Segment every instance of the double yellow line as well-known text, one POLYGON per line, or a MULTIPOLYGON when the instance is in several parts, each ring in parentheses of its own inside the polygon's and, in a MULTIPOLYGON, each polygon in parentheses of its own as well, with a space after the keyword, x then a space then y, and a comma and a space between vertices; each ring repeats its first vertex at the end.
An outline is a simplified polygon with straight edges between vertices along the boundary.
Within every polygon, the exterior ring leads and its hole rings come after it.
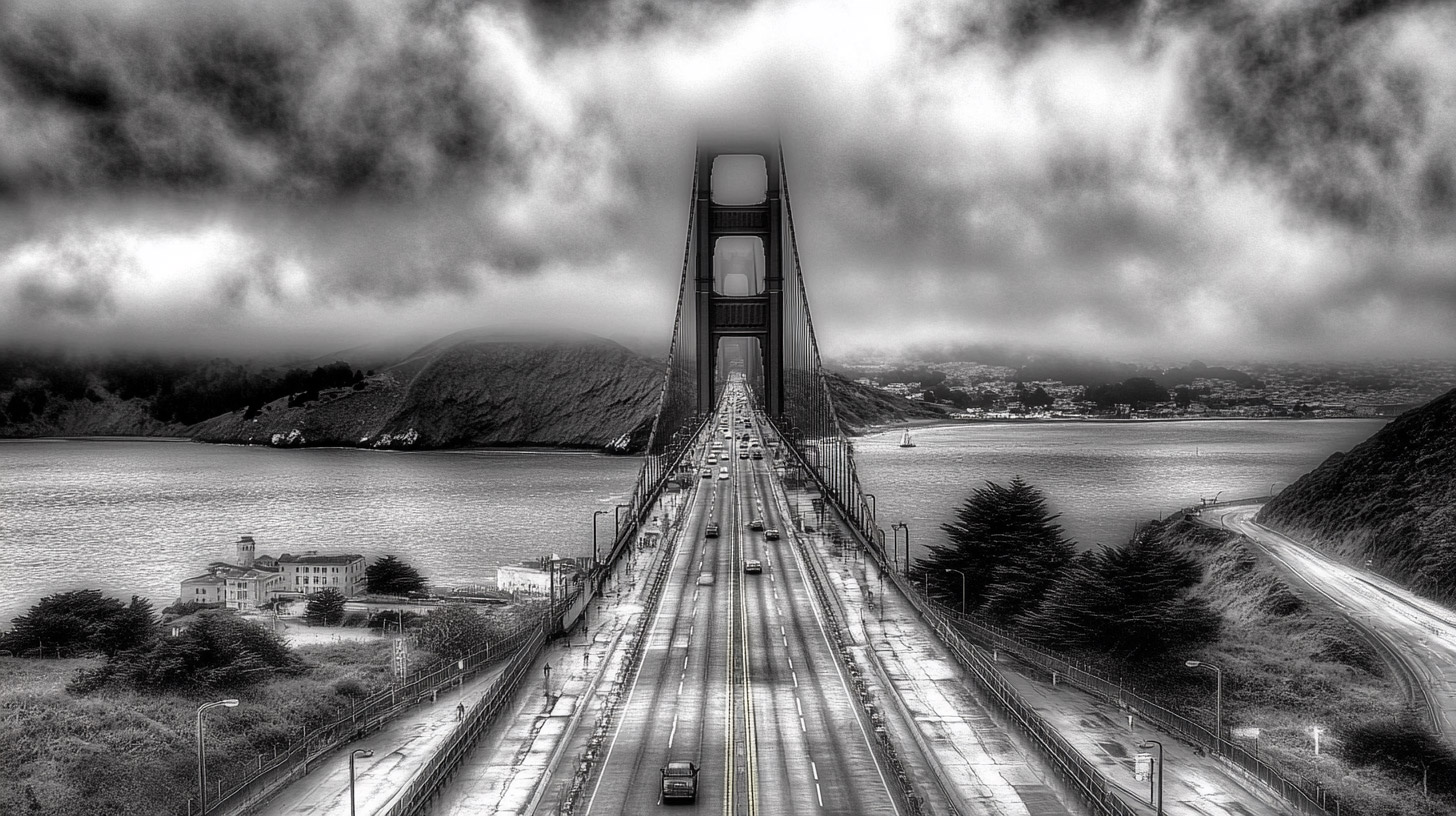
POLYGON ((736 711, 734 705, 734 665, 742 666, 742 706, 744 714, 745 780, 747 816, 758 816, 758 786, 756 762, 756 725, 754 712, 751 668, 750 629, 747 612, 746 586, 741 569, 742 557, 742 526, 736 494, 731 513, 734 548, 732 567, 732 590, 730 594, 730 623, 726 635, 727 656, 725 676, 725 699, 729 702, 725 710, 724 803, 723 816, 738 816, 736 791, 737 773, 735 750, 737 744, 736 711))

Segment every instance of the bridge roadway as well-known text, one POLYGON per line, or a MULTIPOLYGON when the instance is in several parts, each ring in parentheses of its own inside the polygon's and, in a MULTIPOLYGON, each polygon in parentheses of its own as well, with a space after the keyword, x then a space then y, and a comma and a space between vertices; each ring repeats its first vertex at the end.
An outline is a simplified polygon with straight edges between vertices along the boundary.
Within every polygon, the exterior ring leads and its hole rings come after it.
MULTIPOLYGON (((648 630, 646 647, 584 808, 590 814, 641 814, 661 804, 660 769, 670 760, 693 760, 700 768, 698 811, 754 816, 816 812, 865 815, 899 813, 891 782, 876 761, 870 736, 814 598, 799 555, 787 534, 777 541, 749 528, 750 519, 762 519, 765 528, 787 531, 790 526, 772 492, 771 457, 740 459, 738 442, 713 426, 727 462, 706 466, 707 450, 694 454, 712 478, 701 480, 658 610, 648 630), (745 559, 762 561, 762 574, 745 574, 745 559), (709 522, 718 523, 719 538, 705 537, 709 522), (729 478, 719 478, 719 467, 726 467, 729 478)), ((733 435, 763 440, 758 426, 741 424, 731 391, 723 415, 733 435)))

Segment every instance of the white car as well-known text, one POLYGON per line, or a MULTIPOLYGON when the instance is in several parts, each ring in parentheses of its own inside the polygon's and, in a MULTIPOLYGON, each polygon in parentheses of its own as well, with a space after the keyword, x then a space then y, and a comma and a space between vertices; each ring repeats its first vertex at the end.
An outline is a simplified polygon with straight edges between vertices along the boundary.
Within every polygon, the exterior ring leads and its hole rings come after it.
POLYGON ((722 467, 719 471, 718 477, 720 480, 724 480, 729 479, 729 473, 727 467, 722 467))

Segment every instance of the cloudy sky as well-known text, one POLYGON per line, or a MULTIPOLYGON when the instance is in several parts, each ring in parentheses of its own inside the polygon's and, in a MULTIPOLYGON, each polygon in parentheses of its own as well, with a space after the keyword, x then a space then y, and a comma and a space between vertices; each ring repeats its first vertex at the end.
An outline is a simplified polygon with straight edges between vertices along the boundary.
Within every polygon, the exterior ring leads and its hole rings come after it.
POLYGON ((990 342, 1145 360, 1456 356, 1456 2, 1293 0, 903 0, 754 2, 423 0, 0 0, 0 341, 230 353, 321 352, 400 334, 428 337, 475 326, 566 325, 629 341, 666 343, 680 270, 696 122, 755 108, 780 117, 803 261, 822 346, 831 356, 919 341, 990 342))

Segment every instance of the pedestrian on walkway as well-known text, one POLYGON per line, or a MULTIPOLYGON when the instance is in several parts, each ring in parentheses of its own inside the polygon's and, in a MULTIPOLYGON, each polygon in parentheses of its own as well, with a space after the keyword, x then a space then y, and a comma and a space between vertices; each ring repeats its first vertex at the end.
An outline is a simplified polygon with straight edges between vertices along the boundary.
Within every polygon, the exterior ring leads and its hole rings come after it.
POLYGON ((457 706, 457 721, 463 721, 465 711, 465 707, 462 701, 457 706))

